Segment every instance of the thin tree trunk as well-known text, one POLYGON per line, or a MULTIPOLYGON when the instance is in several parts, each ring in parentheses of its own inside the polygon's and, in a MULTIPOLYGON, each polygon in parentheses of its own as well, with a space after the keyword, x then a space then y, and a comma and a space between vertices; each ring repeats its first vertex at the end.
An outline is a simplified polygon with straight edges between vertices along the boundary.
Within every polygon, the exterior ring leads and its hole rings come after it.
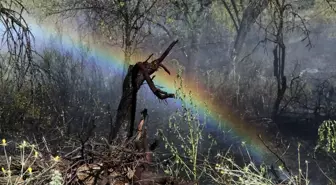
POLYGON ((277 96, 275 101, 274 104, 272 116, 275 120, 277 116, 278 116, 281 102, 283 100, 287 87, 287 80, 285 74, 284 76, 285 58, 285 47, 283 44, 282 46, 276 47, 274 52, 275 60, 277 60, 279 65, 278 66, 279 72, 276 77, 277 81, 277 96))
POLYGON ((256 20, 265 9, 267 8, 268 4, 268 0, 256 0, 252 2, 251 2, 248 7, 244 10, 242 18, 240 24, 239 22, 239 26, 236 38, 234 43, 234 47, 232 53, 232 58, 239 58, 240 53, 243 47, 247 34, 250 30, 252 25, 254 24, 256 20))
POLYGON ((245 42, 247 34, 250 30, 252 26, 263 11, 267 8, 268 4, 268 0, 255 0, 249 4, 244 10, 241 21, 239 18, 238 12, 234 1, 231 1, 234 8, 234 14, 237 16, 234 16, 232 11, 229 7, 225 1, 223 1, 225 7, 230 14, 232 20, 235 25, 237 32, 236 38, 235 39, 233 48, 230 55, 231 60, 232 64, 232 72, 233 82, 237 84, 238 90, 237 88, 236 93, 237 99, 240 95, 239 88, 239 83, 236 77, 236 72, 238 67, 238 63, 236 63, 240 60, 241 56, 241 52, 245 42))
POLYGON ((284 42, 283 36, 284 22, 283 18, 285 9, 282 7, 280 8, 279 19, 279 23, 276 35, 276 45, 273 51, 274 63, 274 76, 276 77, 277 81, 277 94, 276 101, 275 99, 272 115, 272 117, 275 121, 279 113, 279 108, 282 100, 283 100, 287 87, 287 83, 286 76, 284 75, 286 56, 286 48, 284 42))

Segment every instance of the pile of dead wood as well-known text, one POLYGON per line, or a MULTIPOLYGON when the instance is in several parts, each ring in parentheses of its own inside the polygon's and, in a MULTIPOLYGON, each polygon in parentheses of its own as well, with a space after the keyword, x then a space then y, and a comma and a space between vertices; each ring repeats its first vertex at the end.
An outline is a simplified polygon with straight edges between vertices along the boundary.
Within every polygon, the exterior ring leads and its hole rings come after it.
MULTIPOLYGON (((105 185, 132 185, 149 185, 172 184, 176 185, 197 184, 196 182, 188 182, 168 176, 163 173, 156 172, 155 167, 157 166, 152 161, 152 155, 155 148, 155 143, 150 145, 148 144, 146 130, 144 127, 145 118, 142 118, 138 125, 136 134, 130 139, 122 143, 117 144, 113 143, 109 143, 106 139, 103 139, 99 142, 92 140, 88 141, 82 146, 65 155, 61 156, 57 164, 48 172, 44 171, 49 168, 51 163, 51 159, 46 157, 39 157, 32 160, 36 161, 26 161, 27 164, 34 164, 30 166, 33 170, 33 178, 44 172, 43 179, 35 179, 28 184, 49 184, 52 170, 58 170, 64 179, 64 184, 105 185)), ((21 164, 19 156, 18 158, 12 158, 12 181, 16 181, 26 185, 29 175, 20 178, 21 164)), ((6 166, 5 158, 0 165, 2 166, 6 166)), ((25 171, 29 166, 24 166, 22 171, 25 171)), ((2 179, 3 182, 7 182, 8 179, 2 179)))
MULTIPOLYGON (((143 129, 144 119, 142 119, 139 124, 137 132, 135 136, 125 142, 118 145, 110 144, 105 140, 101 144, 95 143, 91 143, 91 149, 86 151, 86 160, 81 157, 78 160, 72 159, 70 164, 68 164, 69 167, 66 171, 69 184, 77 183, 90 185, 97 184, 103 185, 110 184, 110 185, 117 184, 134 184, 138 185, 171 184, 179 185, 186 184, 197 184, 194 182, 183 182, 183 180, 174 178, 166 175, 155 172, 154 168, 155 164, 152 163, 152 152, 149 148, 154 149, 153 143, 150 147, 147 141, 146 129, 143 129)), ((80 150, 76 153, 79 154, 80 150)), ((75 156, 75 153, 71 154, 75 156)))

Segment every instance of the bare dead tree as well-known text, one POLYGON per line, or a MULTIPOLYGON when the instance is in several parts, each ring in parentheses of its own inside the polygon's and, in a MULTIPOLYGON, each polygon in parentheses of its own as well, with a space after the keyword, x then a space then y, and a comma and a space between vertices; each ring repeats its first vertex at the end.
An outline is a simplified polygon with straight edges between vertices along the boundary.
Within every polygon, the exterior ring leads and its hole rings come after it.
POLYGON ((272 118, 275 120, 279 112, 280 105, 284 97, 287 87, 287 78, 285 74, 286 54, 286 47, 285 43, 284 36, 288 31, 299 31, 303 33, 304 37, 302 40, 308 40, 307 46, 311 46, 309 35, 309 31, 306 26, 304 21, 297 12, 295 8, 291 3, 286 0, 278 0, 270 2, 270 7, 272 11, 271 19, 269 24, 265 28, 265 33, 266 35, 265 40, 274 43, 273 56, 273 75, 275 76, 277 84, 277 92, 275 101, 273 107, 272 114, 272 118))
POLYGON ((109 136, 109 142, 115 139, 119 136, 118 138, 124 141, 133 136, 135 113, 136 109, 137 93, 144 81, 146 81, 150 88, 153 93, 160 99, 174 98, 174 94, 171 94, 163 91, 156 87, 150 75, 156 72, 160 67, 164 69, 169 75, 170 73, 169 71, 162 63, 165 58, 169 53, 174 46, 178 41, 178 39, 169 45, 169 46, 163 53, 160 57, 156 59, 149 63, 148 61, 153 54, 148 57, 144 62, 137 62, 136 64, 129 67, 128 72, 124 80, 123 85, 123 90, 121 99, 118 107, 116 120, 113 126, 112 124, 109 136))

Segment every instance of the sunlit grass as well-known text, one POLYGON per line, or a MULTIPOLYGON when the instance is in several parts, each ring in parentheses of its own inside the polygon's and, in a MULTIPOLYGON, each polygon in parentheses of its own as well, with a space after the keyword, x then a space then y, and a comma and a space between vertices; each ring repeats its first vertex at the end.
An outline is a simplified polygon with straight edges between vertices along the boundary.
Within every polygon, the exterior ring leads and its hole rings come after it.
POLYGON ((16 156, 12 156, 8 154, 7 148, 10 143, 5 139, 2 139, 1 143, 2 149, 2 154, 0 154, 5 159, 2 159, 1 166, 0 178, 1 184, 13 185, 26 184, 35 184, 51 177, 51 184, 55 185, 59 185, 63 184, 62 176, 56 169, 57 165, 61 160, 59 156, 52 157, 48 160, 46 160, 46 157, 41 155, 38 150, 37 146, 26 141, 22 141, 21 143, 17 144, 13 143, 19 151, 20 154, 16 156))
MULTIPOLYGON (((204 144, 204 127, 206 123, 200 122, 198 112, 196 111, 192 111, 193 109, 198 110, 193 103, 192 95, 184 93, 183 88, 184 87, 179 74, 178 76, 176 97, 182 101, 182 108, 170 117, 169 124, 170 135, 175 137, 169 137, 161 130, 159 130, 162 138, 165 144, 165 148, 172 154, 169 165, 163 166, 162 167, 167 174, 175 176, 185 176, 191 180, 199 181, 201 178, 211 180, 212 184, 235 185, 275 185, 283 183, 290 185, 308 185, 310 182, 308 178, 308 161, 304 162, 306 167, 303 174, 300 162, 298 164, 298 168, 297 175, 290 174, 284 169, 283 165, 279 165, 276 173, 278 173, 285 177, 275 180, 272 176, 269 167, 266 165, 257 165, 253 162, 248 149, 245 144, 245 142, 242 142, 242 146, 237 146, 244 148, 247 155, 249 156, 250 162, 242 166, 237 164, 237 163, 230 154, 230 148, 224 154, 218 153, 217 156, 210 156, 210 151, 216 142, 209 134, 210 145, 208 145, 207 154, 200 150, 199 146, 204 144), (216 165, 210 162, 214 157, 217 162, 216 165), (284 182, 275 182, 280 180, 284 182)), ((300 159, 300 144, 298 150, 298 162, 300 159)))

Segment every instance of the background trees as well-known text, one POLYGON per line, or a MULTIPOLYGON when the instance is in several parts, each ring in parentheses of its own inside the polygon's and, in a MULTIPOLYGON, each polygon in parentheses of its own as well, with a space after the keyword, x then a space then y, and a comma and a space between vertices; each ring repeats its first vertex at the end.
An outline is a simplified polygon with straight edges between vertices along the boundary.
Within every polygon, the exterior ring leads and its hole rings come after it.
POLYGON ((49 3, 40 3, 38 8, 43 9, 41 16, 60 15, 66 18, 80 16, 80 28, 88 29, 96 35, 99 35, 99 42, 106 43, 113 47, 117 46, 123 48, 125 65, 124 68, 124 74, 131 62, 131 57, 138 48, 138 47, 151 32, 150 26, 147 22, 147 19, 151 14, 158 0, 151 1, 143 0, 131 1, 125 0, 105 1, 107 0, 96 1, 62 1, 54 0, 49 3))
MULTIPOLYGON (((287 134, 294 137, 298 136, 312 140, 316 139, 317 128, 324 119, 335 119, 335 96, 334 31, 334 11, 332 2, 320 0, 310 1, 300 1, 278 0, 273 1, 257 0, 220 0, 216 1, 198 0, 167 1, 161 0, 87 0, 83 1, 55 0, 47 1, 1 1, 1 21, 5 28, 4 35, 7 44, 2 57, 0 72, 1 81, 0 124, 1 134, 12 132, 23 134, 28 131, 37 137, 38 133, 49 133, 50 137, 59 139, 64 136, 83 136, 91 130, 100 131, 104 136, 104 130, 113 121, 119 99, 116 74, 112 71, 106 71, 96 64, 94 59, 84 55, 86 51, 76 52, 61 52, 52 45, 32 55, 31 42, 32 37, 19 9, 26 5, 34 16, 42 16, 47 21, 52 19, 72 21, 74 26, 91 35, 91 41, 106 44, 112 47, 122 49, 124 53, 125 67, 133 62, 130 58, 136 53, 159 52, 163 45, 178 37, 180 42, 169 57, 174 58, 185 68, 184 77, 205 85, 205 89, 197 90, 212 92, 211 101, 227 107, 236 116, 249 121, 253 120, 267 129, 278 132, 270 119, 277 120, 282 126, 282 134, 287 134), (306 44, 311 44, 311 49, 307 48, 306 44)), ((151 116, 149 127, 165 129, 167 120, 162 119, 167 113, 160 112, 162 105, 150 105, 158 116, 151 116)))

